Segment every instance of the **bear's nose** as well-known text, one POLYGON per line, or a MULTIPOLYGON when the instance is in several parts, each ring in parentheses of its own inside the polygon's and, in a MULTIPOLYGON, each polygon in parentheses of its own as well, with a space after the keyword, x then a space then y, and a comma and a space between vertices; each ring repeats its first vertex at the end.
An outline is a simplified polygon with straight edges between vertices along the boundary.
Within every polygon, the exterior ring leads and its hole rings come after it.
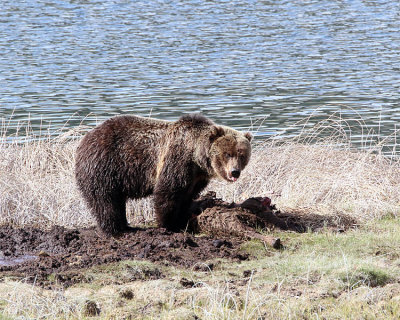
POLYGON ((240 174, 240 170, 236 169, 233 169, 231 172, 232 177, 237 178, 239 178, 240 174))

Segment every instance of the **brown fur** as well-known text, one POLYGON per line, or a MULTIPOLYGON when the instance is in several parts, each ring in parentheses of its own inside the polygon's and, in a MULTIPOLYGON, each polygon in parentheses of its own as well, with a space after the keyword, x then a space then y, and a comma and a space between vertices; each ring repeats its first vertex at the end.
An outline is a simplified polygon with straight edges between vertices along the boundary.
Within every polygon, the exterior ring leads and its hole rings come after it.
POLYGON ((193 200, 206 186, 211 178, 218 177, 230 181, 236 180, 232 175, 232 170, 237 171, 233 174, 237 176, 249 161, 251 150, 249 133, 244 134, 230 128, 216 125, 210 120, 200 115, 196 114, 181 117, 177 122, 172 122, 135 116, 117 116, 106 121, 85 135, 77 150, 75 174, 78 186, 101 229, 108 234, 115 234, 127 230, 126 207, 127 198, 135 199, 154 195, 155 212, 159 226, 174 230, 185 228, 189 218, 189 208, 193 200))

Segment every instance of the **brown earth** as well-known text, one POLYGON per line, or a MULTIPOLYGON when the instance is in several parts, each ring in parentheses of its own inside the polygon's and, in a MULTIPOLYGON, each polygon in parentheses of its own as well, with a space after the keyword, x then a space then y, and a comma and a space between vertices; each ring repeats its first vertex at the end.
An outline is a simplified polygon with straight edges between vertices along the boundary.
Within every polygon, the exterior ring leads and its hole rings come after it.
POLYGON ((222 244, 216 243, 214 238, 206 237, 195 237, 189 234, 179 233, 173 233, 159 228, 138 229, 124 234, 117 238, 106 238, 94 228, 70 230, 57 226, 48 231, 33 228, 15 229, 11 227, 5 226, 0 228, 0 251, 4 257, 2 261, 7 265, 0 266, 0 272, 25 278, 38 284, 45 283, 50 274, 62 273, 68 270, 86 268, 96 265, 131 259, 143 259, 151 261, 157 261, 189 268, 200 262, 215 258, 224 258, 240 260, 248 258, 237 251, 240 242, 239 239, 221 239, 222 244))
POLYGON ((326 216, 301 212, 283 213, 271 206, 269 198, 251 198, 240 204, 227 203, 215 198, 215 194, 210 193, 200 199, 193 208, 193 218, 190 228, 191 232, 173 233, 161 228, 136 228, 115 238, 106 237, 95 228, 72 229, 56 226, 49 230, 43 230, 28 227, 21 229, 5 226, 0 227, 0 279, 3 275, 22 277, 37 284, 45 286, 49 285, 48 276, 54 274, 57 281, 66 286, 82 280, 70 271, 102 264, 132 259, 144 260, 189 268, 197 267, 201 263, 217 258, 224 258, 238 261, 248 259, 248 255, 240 251, 240 244, 247 239, 257 238, 276 248, 282 248, 281 243, 272 237, 255 231, 261 229, 269 231, 275 229, 303 232, 307 230, 316 231, 322 228, 329 228, 340 233, 357 224, 355 220, 342 215, 326 216))

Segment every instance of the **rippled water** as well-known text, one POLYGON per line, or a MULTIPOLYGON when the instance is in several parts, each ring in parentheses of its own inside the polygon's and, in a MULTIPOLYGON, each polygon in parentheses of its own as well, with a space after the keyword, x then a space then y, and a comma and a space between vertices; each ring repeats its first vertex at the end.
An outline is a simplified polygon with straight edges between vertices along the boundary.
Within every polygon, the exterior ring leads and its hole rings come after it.
POLYGON ((199 111, 219 122, 242 129, 252 127, 259 135, 294 134, 299 127, 289 130, 296 122, 314 114, 308 126, 336 112, 341 112, 342 119, 363 118, 369 128, 384 136, 392 134, 400 118, 400 1, 334 1, 328 0, 282 1, 205 1, 189 0, 183 1, 73 0, 63 1, 17 0, 2 2, 0 13, 0 118, 11 119, 8 132, 13 132, 18 122, 29 120, 35 130, 50 122, 53 128, 62 127, 68 119, 68 126, 74 126, 81 122, 93 124, 95 117, 100 120, 116 114, 129 113, 175 119, 183 113, 199 111))

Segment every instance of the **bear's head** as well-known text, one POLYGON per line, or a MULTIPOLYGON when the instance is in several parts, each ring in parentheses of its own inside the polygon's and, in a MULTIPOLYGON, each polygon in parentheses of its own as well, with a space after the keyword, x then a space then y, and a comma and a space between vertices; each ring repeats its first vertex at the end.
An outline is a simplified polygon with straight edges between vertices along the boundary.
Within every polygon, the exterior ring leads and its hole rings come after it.
POLYGON ((251 144, 252 136, 249 132, 243 133, 237 131, 226 127, 222 127, 223 134, 219 134, 211 144, 210 153, 210 158, 211 166, 215 173, 218 177, 230 182, 236 182, 242 171, 249 162, 251 154, 251 144))

